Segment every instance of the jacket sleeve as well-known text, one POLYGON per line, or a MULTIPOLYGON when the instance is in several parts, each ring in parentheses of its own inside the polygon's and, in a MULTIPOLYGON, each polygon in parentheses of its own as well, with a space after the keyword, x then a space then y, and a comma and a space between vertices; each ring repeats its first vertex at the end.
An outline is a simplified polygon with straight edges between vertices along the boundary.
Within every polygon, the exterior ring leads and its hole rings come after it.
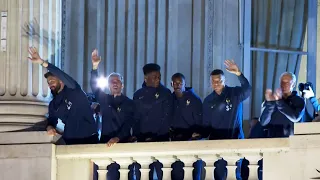
POLYGON ((271 116, 274 111, 275 105, 276 103, 273 101, 266 101, 262 103, 261 114, 259 120, 262 126, 264 126, 268 125, 271 121, 271 116))
POLYGON ((305 103, 303 99, 299 97, 295 97, 292 101, 292 105, 291 106, 286 103, 282 99, 277 101, 276 102, 277 107, 280 112, 287 117, 290 121, 294 122, 298 122, 304 116, 305 110, 305 103))
POLYGON ((211 119, 210 120, 211 116, 208 108, 207 100, 205 99, 202 106, 202 127, 203 131, 202 136, 204 137, 208 137, 210 133, 211 129, 210 123, 211 119))
POLYGON ((74 89, 78 88, 81 89, 80 85, 72 78, 67 74, 55 66, 50 63, 48 63, 48 67, 47 68, 49 71, 50 72, 56 76, 69 88, 74 89))
POLYGON ((196 133, 199 133, 199 135, 202 130, 202 103, 201 99, 198 97, 196 97, 195 100, 196 104, 195 102, 195 109, 193 113, 193 115, 195 119, 196 125, 195 129, 196 133))
POLYGON ((320 106, 318 100, 314 97, 310 98, 310 101, 313 106, 315 111, 318 112, 320 111, 320 106))
POLYGON ((140 108, 139 104, 140 104, 138 97, 138 96, 135 92, 133 98, 134 105, 134 109, 132 123, 132 127, 133 133, 132 135, 137 137, 140 133, 140 123, 141 115, 140 111, 139 107, 140 108))
POLYGON ((54 112, 54 107, 53 109, 51 102, 49 105, 49 114, 47 120, 47 126, 51 126, 55 128, 56 128, 56 127, 58 123, 58 118, 54 116, 52 112, 54 112))
POLYGON ((239 101, 243 101, 245 100, 250 96, 252 91, 252 87, 249 82, 242 73, 238 78, 240 82, 241 86, 239 87, 240 86, 235 87, 236 96, 241 100, 239 101))
POLYGON ((106 95, 97 85, 97 81, 96 81, 98 77, 98 70, 92 70, 91 72, 90 83, 91 89, 93 93, 94 94, 97 101, 101 103, 101 102, 106 96, 106 95))
POLYGON ((169 123, 170 124, 172 120, 173 114, 173 98, 169 89, 168 92, 166 100, 164 102, 164 113, 165 117, 169 123))

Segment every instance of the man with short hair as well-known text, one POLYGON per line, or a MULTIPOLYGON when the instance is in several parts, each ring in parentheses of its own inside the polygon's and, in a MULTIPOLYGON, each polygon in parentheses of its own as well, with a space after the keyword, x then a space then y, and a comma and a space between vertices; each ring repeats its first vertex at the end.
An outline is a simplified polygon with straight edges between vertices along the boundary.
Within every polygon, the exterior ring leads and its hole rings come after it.
MULTIPOLYGON (((134 93, 133 99, 135 103, 136 107, 136 117, 137 121, 134 127, 133 132, 136 137, 137 135, 138 142, 158 142, 169 141, 169 133, 170 125, 172 118, 172 99, 170 90, 160 83, 161 79, 160 66, 154 63, 148 63, 143 68, 144 78, 144 82, 141 88, 134 93)), ((158 178, 162 179, 161 163, 155 162, 150 165, 150 170, 149 177, 152 177, 155 169, 158 178)), ((137 169, 137 166, 134 167, 137 169)))
POLYGON ((171 85, 175 91, 172 93, 173 99, 173 118, 171 124, 173 132, 172 141, 183 141, 187 140, 200 139, 201 137, 200 135, 202 123, 202 103, 200 98, 196 95, 191 87, 186 87, 186 84, 184 75, 180 73, 177 73, 172 76, 172 80, 171 85))
POLYGON ((92 67, 90 83, 92 91, 94 94, 97 101, 100 105, 100 108, 102 116, 102 126, 100 142, 103 143, 107 143, 108 146, 111 146, 119 142, 127 142, 130 136, 130 130, 134 122, 134 102, 129 98, 122 93, 122 91, 124 86, 123 81, 123 77, 118 73, 112 73, 108 76, 107 81, 108 82, 109 94, 104 93, 102 89, 98 87, 98 67, 101 60, 100 56, 98 56, 98 50, 95 49, 92 53, 92 58, 91 56, 92 63, 92 67))
MULTIPOLYGON (((242 127, 242 119, 243 113, 242 106, 242 102, 250 96, 251 92, 251 86, 248 80, 244 76, 241 72, 238 67, 233 60, 227 60, 224 62, 227 71, 238 76, 239 82, 240 80, 241 87, 230 87, 225 85, 225 78, 223 70, 217 69, 213 70, 210 75, 213 92, 204 99, 203 106, 203 122, 207 132, 210 140, 225 139, 243 139, 244 135, 242 127)), ((227 162, 223 160, 220 160, 215 163, 214 179, 226 179, 227 174, 226 167, 227 162)), ((241 176, 246 179, 247 173, 241 174, 239 169, 242 165, 242 159, 238 163, 237 177, 241 176)))
POLYGON ((280 77, 280 88, 273 93, 271 89, 267 89, 265 93, 265 100, 262 104, 262 109, 260 119, 260 123, 264 126, 268 125, 268 137, 274 138, 277 137, 288 137, 293 134, 294 123, 299 122, 304 115, 305 109, 305 104, 304 99, 297 95, 297 91, 293 90, 296 84, 296 77, 293 73, 285 72, 280 77))
POLYGON ((210 75, 213 92, 204 99, 203 106, 203 115, 204 125, 208 130, 210 134, 208 139, 243 139, 244 135, 242 127, 242 102, 250 96, 251 92, 251 86, 248 80, 243 75, 234 61, 226 60, 225 63, 228 72, 232 73, 238 76, 238 78, 241 84, 241 87, 230 87, 225 85, 225 79, 224 72, 219 69, 213 70, 210 75))
MULTIPOLYGON (((101 59, 96 48, 92 53, 91 59, 92 61, 92 67, 90 83, 93 94, 94 93, 98 103, 100 104, 100 108, 102 116, 102 125, 100 143, 106 143, 108 147, 112 146, 117 143, 125 143, 129 141, 130 136, 130 130, 134 122, 134 102, 129 98, 122 93, 124 85, 124 80, 122 75, 118 73, 112 73, 108 76, 107 81, 109 92, 107 95, 102 89, 98 87, 98 67, 101 59)), ((112 163, 107 167, 108 171, 107 175, 107 179, 119 179, 120 177, 119 168, 121 167, 116 163, 112 163)))
POLYGON ((144 82, 141 89, 137 90, 134 94, 133 100, 134 99, 137 111, 137 115, 138 121, 134 129, 134 133, 138 138, 138 142, 150 142, 165 141, 169 141, 169 134, 170 124, 172 117, 172 102, 171 91, 160 83, 161 77, 160 70, 160 66, 151 62, 150 64, 146 64, 143 68, 144 76, 144 82))
MULTIPOLYGON (((191 87, 186 87, 186 83, 185 76, 180 73, 175 73, 170 80, 172 80, 171 85, 174 90, 172 94, 173 100, 173 118, 171 123, 172 129, 171 137, 171 141, 178 141, 197 140, 201 139, 202 115, 202 104, 201 100, 195 93, 191 87)), ((172 174, 172 180, 178 179, 183 179, 184 177, 183 166, 183 162, 178 161, 172 164, 173 169, 172 174)), ((202 168, 202 161, 197 161, 195 164, 195 168, 194 175, 199 176, 204 175, 202 168)))
POLYGON ((53 65, 42 59, 39 55, 36 48, 29 48, 29 53, 31 57, 27 57, 32 63, 36 63, 48 69, 48 72, 44 75, 47 80, 50 89, 53 96, 53 98, 49 105, 49 113, 47 131, 49 135, 56 135, 56 128, 59 118, 65 124, 63 136, 64 141, 68 144, 93 144, 98 142, 98 138, 97 127, 95 121, 93 117, 93 112, 90 106, 88 99, 86 95, 77 82, 68 75, 53 65))

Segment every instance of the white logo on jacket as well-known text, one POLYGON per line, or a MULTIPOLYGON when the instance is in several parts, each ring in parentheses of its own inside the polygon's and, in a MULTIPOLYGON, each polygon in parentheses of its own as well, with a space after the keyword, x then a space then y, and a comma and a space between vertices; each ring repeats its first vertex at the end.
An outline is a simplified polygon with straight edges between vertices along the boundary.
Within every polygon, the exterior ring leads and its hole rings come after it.
POLYGON ((65 102, 68 110, 70 110, 72 106, 72 102, 67 100, 66 98, 65 102))

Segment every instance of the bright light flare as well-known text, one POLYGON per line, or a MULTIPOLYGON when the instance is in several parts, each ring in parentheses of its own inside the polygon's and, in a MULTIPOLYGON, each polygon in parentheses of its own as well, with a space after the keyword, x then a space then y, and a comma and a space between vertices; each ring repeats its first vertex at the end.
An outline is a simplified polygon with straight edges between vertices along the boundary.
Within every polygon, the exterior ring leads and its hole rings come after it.
POLYGON ((102 89, 106 89, 104 88, 108 87, 108 85, 107 78, 102 76, 98 78, 97 81, 97 86, 102 89))

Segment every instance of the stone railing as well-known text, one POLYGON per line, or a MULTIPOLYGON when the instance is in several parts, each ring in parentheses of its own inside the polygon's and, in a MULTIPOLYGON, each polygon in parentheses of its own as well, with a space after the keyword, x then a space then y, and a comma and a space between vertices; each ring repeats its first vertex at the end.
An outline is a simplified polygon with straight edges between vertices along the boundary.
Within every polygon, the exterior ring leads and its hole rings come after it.
POLYGON ((149 179, 149 165, 153 162, 159 160, 163 165, 163 179, 171 179, 171 165, 176 161, 182 161, 184 164, 185 179, 192 179, 193 163, 200 159, 206 163, 206 179, 213 179, 214 162, 222 158, 227 161, 228 179, 232 180, 235 179, 236 161, 242 158, 246 158, 250 163, 250 173, 249 180, 257 179, 258 161, 266 154, 277 154, 289 151, 289 139, 259 139, 255 140, 228 140, 206 141, 175 142, 119 144, 109 148, 102 144, 98 145, 59 146, 58 145, 56 151, 58 176, 61 180, 67 177, 71 179, 90 179, 93 175, 90 167, 85 170, 82 167, 81 172, 73 173, 74 169, 85 166, 89 167, 94 163, 98 165, 99 180, 106 180, 106 167, 114 162, 120 165, 120 177, 124 180, 128 180, 128 166, 135 162, 139 163, 141 167, 140 171, 142 180, 149 179))
POLYGON ((135 162, 140 164, 141 180, 149 179, 149 165, 158 159, 163 165, 163 180, 171 179, 171 164, 177 161, 182 161, 184 164, 185 179, 192 179, 193 163, 200 159, 206 163, 206 179, 213 179, 214 166, 214 162, 222 158, 227 161, 228 179, 232 180, 236 179, 235 174, 236 167, 235 162, 242 158, 246 159, 250 162, 249 166, 249 179, 254 180, 258 179, 258 161, 263 158, 263 179, 266 180, 289 180, 316 179, 320 178, 320 174, 316 169, 320 170, 320 123, 304 123, 295 125, 295 135, 289 138, 267 139, 229 140, 205 141, 171 142, 118 144, 108 148, 105 144, 89 145, 75 145, 71 146, 59 145, 54 145, 49 142, 55 140, 48 138, 44 132, 6 133, 1 133, 0 140, 0 159, 0 179, 32 180, 63 180, 68 179, 87 180, 91 180, 98 171, 98 180, 106 180, 107 166, 115 162, 120 165, 120 171, 121 179, 127 180, 129 171, 128 166, 135 162), (94 169, 94 164, 98 165, 98 170, 94 169))

